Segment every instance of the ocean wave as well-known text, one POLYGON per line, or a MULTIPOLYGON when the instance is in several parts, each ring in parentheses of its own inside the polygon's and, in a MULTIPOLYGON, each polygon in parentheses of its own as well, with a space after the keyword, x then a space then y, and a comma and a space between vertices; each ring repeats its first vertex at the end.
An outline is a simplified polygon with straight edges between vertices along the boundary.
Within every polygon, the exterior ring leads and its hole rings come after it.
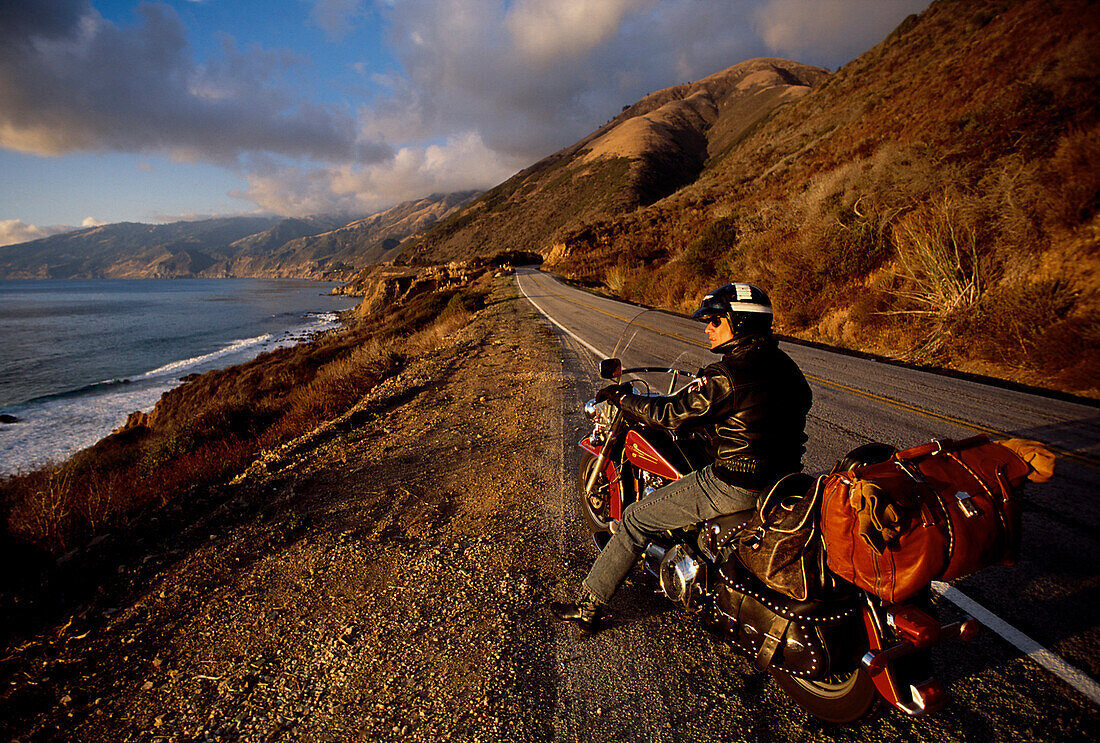
POLYGON ((196 367, 211 361, 233 353, 245 351, 257 346, 270 342, 275 337, 270 333, 266 333, 256 337, 236 340, 215 351, 205 354, 171 362, 162 366, 139 375, 134 379, 146 379, 178 373, 184 370, 196 367))
POLYGON ((114 388, 130 384, 132 380, 125 378, 116 378, 97 382, 72 389, 40 396, 15 405, 5 406, 4 411, 18 409, 55 400, 60 400, 83 397, 103 392, 111 392, 114 388))
POLYGON ((108 379, 75 389, 43 396, 20 404, 5 407, 2 411, 20 418, 19 423, 0 427, 0 475, 67 458, 80 449, 91 445, 124 423, 129 413, 138 410, 150 411, 161 395, 179 384, 180 378, 193 371, 200 372, 246 362, 266 350, 295 345, 340 325, 339 312, 309 312, 296 315, 304 321, 282 331, 236 340, 213 352, 175 361, 133 377, 108 379))

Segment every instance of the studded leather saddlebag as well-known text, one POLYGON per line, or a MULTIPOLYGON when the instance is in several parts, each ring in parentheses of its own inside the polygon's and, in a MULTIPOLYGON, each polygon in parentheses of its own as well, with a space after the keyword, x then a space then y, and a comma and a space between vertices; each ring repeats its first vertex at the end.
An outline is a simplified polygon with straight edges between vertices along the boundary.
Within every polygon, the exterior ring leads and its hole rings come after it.
POLYGON ((813 679, 829 675, 832 668, 849 667, 856 663, 861 650, 858 644, 862 632, 858 605, 853 602, 796 601, 768 590, 756 580, 740 574, 727 563, 720 570, 712 616, 704 618, 712 629, 721 633, 731 642, 754 657, 757 669, 775 668, 799 677, 813 679))
POLYGON ((1019 490, 1032 469, 1015 451, 980 436, 960 441, 941 440, 900 452, 887 461, 829 475, 824 484, 821 519, 828 567, 835 574, 891 603, 904 601, 935 580, 947 580, 967 575, 992 564, 1013 564, 1018 556, 1020 533, 1019 490))

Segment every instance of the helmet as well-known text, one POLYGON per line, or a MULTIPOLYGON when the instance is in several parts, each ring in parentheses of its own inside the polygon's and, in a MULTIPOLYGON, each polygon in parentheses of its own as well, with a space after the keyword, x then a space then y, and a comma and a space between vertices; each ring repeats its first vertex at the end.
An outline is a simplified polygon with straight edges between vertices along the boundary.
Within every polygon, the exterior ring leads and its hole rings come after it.
POLYGON ((727 318, 735 337, 745 335, 757 335, 770 333, 773 313, 771 302, 767 294, 758 287, 745 283, 736 283, 723 286, 707 294, 703 299, 699 308, 693 315, 693 319, 709 322, 715 318, 727 318))

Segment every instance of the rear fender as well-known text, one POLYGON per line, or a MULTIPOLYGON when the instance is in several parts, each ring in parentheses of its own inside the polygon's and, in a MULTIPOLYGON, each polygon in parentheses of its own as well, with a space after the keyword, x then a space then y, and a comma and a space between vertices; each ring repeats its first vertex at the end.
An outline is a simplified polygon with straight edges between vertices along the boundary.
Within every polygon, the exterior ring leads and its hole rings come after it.
MULTIPOLYGON (((883 624, 877 612, 865 604, 863 608, 863 617, 870 650, 864 658, 863 665, 869 674, 879 694, 892 706, 910 716, 920 716, 941 709, 949 700, 948 693, 940 681, 934 677, 925 679, 909 679, 895 667, 900 663, 905 663, 905 657, 915 645, 905 639, 898 644, 887 644, 883 624), (885 660, 900 650, 896 660, 885 660)), ((935 639, 928 644, 935 644, 935 639)))

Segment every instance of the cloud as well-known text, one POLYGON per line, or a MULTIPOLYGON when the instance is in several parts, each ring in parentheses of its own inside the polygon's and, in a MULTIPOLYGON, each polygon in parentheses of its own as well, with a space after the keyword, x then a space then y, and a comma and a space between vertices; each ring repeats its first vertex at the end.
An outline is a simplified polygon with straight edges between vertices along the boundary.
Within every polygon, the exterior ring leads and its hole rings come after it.
POLYGON ((606 41, 617 33, 623 18, 629 11, 636 11, 652 3, 639 0, 518 0, 506 13, 505 23, 512 37, 514 49, 522 55, 539 61, 557 57, 573 57, 588 52, 606 41))
POLYGON ((452 137, 442 144, 400 148, 388 162, 363 166, 351 164, 317 169, 285 168, 272 167, 248 176, 249 189, 234 195, 256 203, 264 210, 280 214, 300 216, 319 213, 342 212, 352 214, 368 214, 404 201, 416 199, 437 192, 444 193, 494 185, 506 179, 527 163, 500 155, 487 148, 476 133, 471 132, 452 137))
POLYGON ((333 39, 342 39, 348 34, 358 19, 366 15, 362 0, 312 0, 314 6, 310 14, 311 20, 323 29, 328 36, 333 39))
POLYGON ((649 92, 699 78, 755 56, 784 56, 812 64, 837 67, 884 38, 907 14, 925 7, 926 0, 511 0, 309 0, 312 20, 332 38, 334 54, 347 30, 366 19, 383 24, 392 65, 376 69, 359 66, 362 81, 371 86, 355 109, 308 102, 298 74, 309 62, 292 51, 239 46, 226 36, 217 55, 196 62, 179 17, 166 4, 139 4, 137 23, 123 26, 104 20, 86 0, 38 0, 32 3, 0 2, 0 146, 43 155, 79 151, 165 153, 177 161, 202 161, 230 165, 245 175, 249 187, 234 195, 281 214, 339 211, 363 213, 435 191, 491 187, 522 167, 581 138, 649 92))
POLYGON ((121 27, 103 19, 85 0, 37 0, 33 3, 0 3, 0 146, 43 156, 79 151, 139 152, 166 151, 179 157, 232 164, 245 153, 263 152, 328 161, 371 161, 389 156, 387 148, 359 142, 354 119, 351 113, 302 101, 281 76, 302 61, 291 53, 253 48, 238 50, 231 39, 224 39, 222 53, 201 65, 194 61, 178 16, 169 6, 146 3, 136 8, 140 21, 132 27, 121 27))
POLYGON ((82 227, 86 228, 91 227, 101 226, 108 223, 106 221, 98 219, 90 216, 85 218, 82 222, 82 227))
POLYGON ((53 235, 72 231, 77 228, 69 226, 38 227, 32 224, 26 224, 16 218, 8 220, 0 220, 0 246, 16 244, 35 240, 53 235))
POLYGON ((928 0, 876 0, 872 2, 857 0, 770 0, 758 8, 755 14, 756 28, 765 42, 774 52, 797 59, 809 56, 828 59, 830 65, 839 66, 880 41, 909 14, 922 11, 928 4, 928 0))

